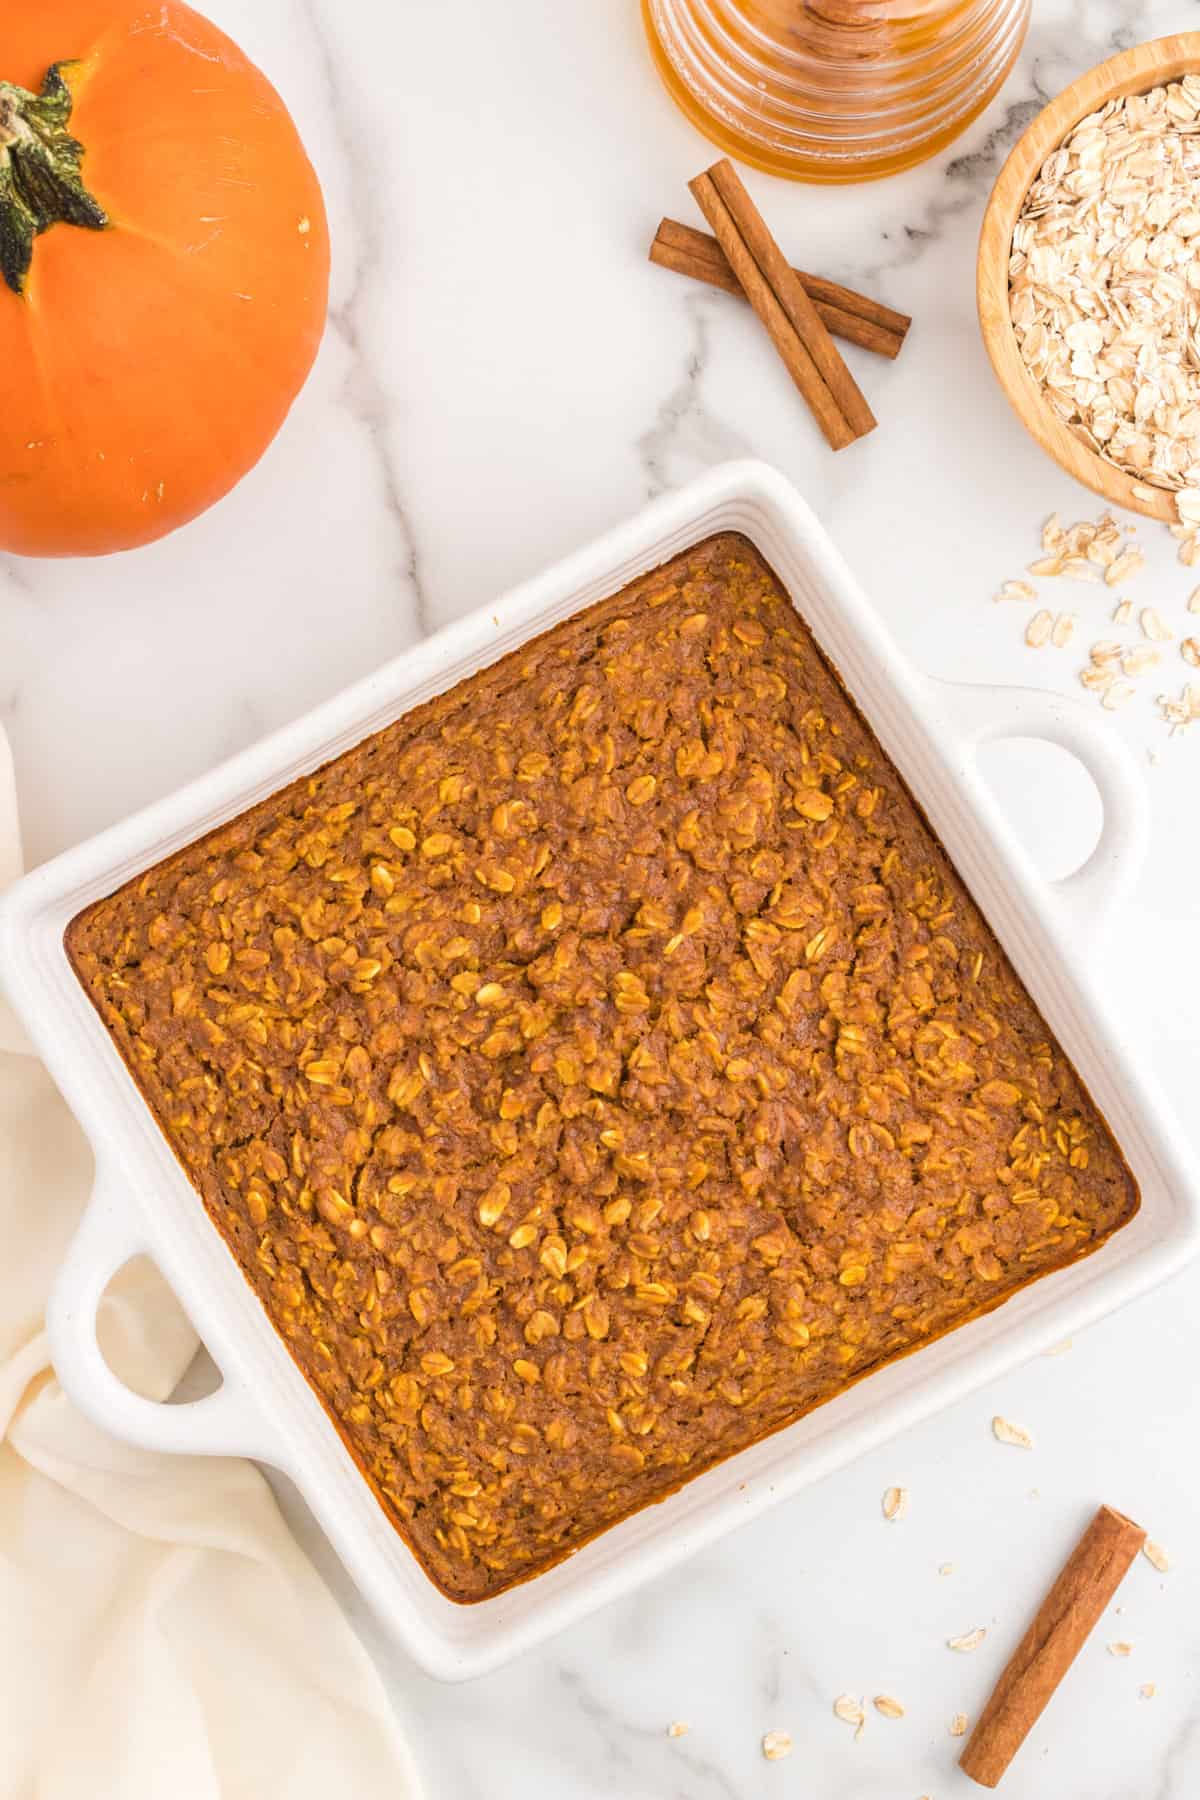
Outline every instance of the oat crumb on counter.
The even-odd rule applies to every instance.
[[[1029,1432],[1023,1427],[998,1415],[992,1418],[992,1431],[996,1439],[1003,1444],[1024,1449],[1032,1449],[1033,1440]]]

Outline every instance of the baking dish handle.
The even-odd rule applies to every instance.
[[[131,1389],[113,1372],[100,1347],[97,1330],[100,1305],[111,1279],[135,1256],[152,1253],[125,1204],[99,1180],[61,1266],[47,1308],[47,1326],[55,1369],[64,1391],[85,1415],[118,1439],[146,1450],[209,1455],[245,1455],[272,1461],[266,1422],[250,1395],[225,1376],[216,1392],[194,1401],[172,1404],[151,1401]]]
[[[1080,702],[1046,691],[1011,686],[936,681],[937,703],[954,727],[958,741],[971,756],[983,743],[1009,738],[1041,739],[1057,744],[1078,759],[1091,775],[1101,798],[1104,815],[1099,839],[1090,855],[1072,875],[1046,884],[1071,911],[1074,928],[1090,936],[1099,934],[1136,885],[1149,843],[1149,803],[1144,774],[1123,738],[1100,724]]]

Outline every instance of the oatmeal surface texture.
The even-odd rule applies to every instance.
[[[718,535],[412,713],[87,910],[67,932],[73,963],[218,1229],[379,1498],[431,1578],[454,1599],[480,1600],[538,1571],[626,1514],[836,1394],[849,1382],[1096,1246],[1137,1208],[1136,1189],[1106,1128],[909,795],[767,566],[744,537]]]

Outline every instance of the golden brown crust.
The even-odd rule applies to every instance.
[[[1137,1190],[1106,1127],[900,780],[757,551],[729,533],[712,539],[422,707],[87,910],[67,930],[72,962],[242,1269],[422,1567],[455,1600],[481,1600],[538,1571],[630,1512],[1100,1242],[1137,1210]]]

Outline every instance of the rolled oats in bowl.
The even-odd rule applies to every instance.
[[[1115,99],[1083,119],[1047,159],[1017,218],[1009,266],[1011,318],[1022,359],[1055,412],[1091,448],[1139,482],[1174,493],[1182,521],[1200,521],[1200,73],[1143,93]]]

